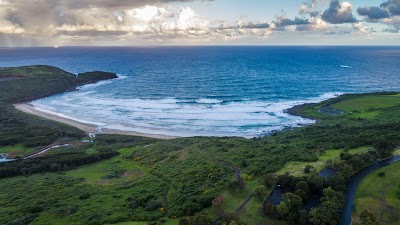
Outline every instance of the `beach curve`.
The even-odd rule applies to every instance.
[[[50,120],[69,125],[77,128],[83,131],[88,134],[115,134],[124,135],[137,136],[153,138],[158,139],[163,139],[165,140],[179,138],[178,136],[174,136],[159,134],[154,134],[138,132],[134,131],[122,130],[106,128],[101,128],[94,124],[87,123],[64,117],[37,109],[34,105],[29,102],[25,103],[12,104],[14,108],[25,113],[37,116]]]

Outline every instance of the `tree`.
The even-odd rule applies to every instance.
[[[299,190],[301,194],[302,195],[298,195],[301,196],[303,200],[307,199],[310,191],[309,187],[307,182],[303,181],[301,181],[297,183],[295,188],[297,192]]]
[[[277,206],[273,204],[270,202],[266,202],[264,205],[264,209],[263,211],[265,215],[270,217],[273,218],[278,219],[280,216],[280,214],[277,209]]]
[[[264,185],[260,185],[255,188],[253,193],[255,197],[256,197],[261,200],[262,200],[268,195],[268,191],[266,187]]]
[[[300,225],[308,225],[309,223],[309,217],[307,211],[303,209],[302,209],[297,213],[299,214],[299,218],[298,223]]]
[[[372,225],[376,224],[376,219],[374,214],[368,210],[364,210],[360,215],[360,217],[361,225]]]
[[[244,158],[241,162],[241,167],[243,168],[247,168],[248,166],[248,164],[246,160]]]
[[[190,225],[189,220],[185,218],[181,218],[179,221],[179,225]]]
[[[321,204],[317,207],[312,209],[309,214],[311,223],[317,225],[325,224],[326,225],[337,225],[339,221],[341,212],[343,205],[343,194],[334,190],[330,187],[323,189],[324,197],[321,198]]]
[[[286,203],[282,201],[277,207],[277,211],[280,215],[280,217],[285,218],[286,218],[287,214],[288,214],[290,209],[289,208]]]
[[[377,141],[373,146],[376,151],[379,158],[384,158],[388,157],[392,154],[395,149],[396,145],[393,142],[390,137],[386,137],[381,140]]]
[[[236,212],[226,212],[222,218],[221,221],[224,223],[229,224],[233,222],[235,223],[239,222],[240,218],[239,220],[239,214]]]
[[[299,189],[295,191],[295,194],[301,197],[303,199],[301,200],[306,200],[308,198],[308,194],[303,190],[301,189]]]
[[[304,173],[307,174],[311,173],[312,169],[314,169],[314,167],[309,165],[307,165],[304,169]]]
[[[314,192],[317,192],[322,193],[322,191],[324,187],[325,179],[317,174],[315,173],[310,176],[307,177],[307,183],[309,184],[309,188]]]
[[[244,182],[242,178],[239,179],[234,181],[232,181],[228,186],[228,190],[231,192],[239,192],[243,190],[244,188]]]
[[[285,174],[278,176],[277,183],[278,184],[284,186],[289,186],[291,183],[293,178],[287,171]]]
[[[211,225],[212,223],[211,219],[206,215],[208,214],[198,214],[190,218],[190,223],[188,224],[193,225]]]
[[[262,183],[265,187],[270,188],[274,186],[275,186],[277,180],[275,176],[272,174],[267,174],[262,177]]]
[[[328,182],[327,180],[328,185],[335,189],[335,190],[339,190],[344,191],[346,188],[345,183],[346,185],[346,182],[344,178],[341,174],[340,171],[333,176],[328,177]]]
[[[348,180],[353,174],[353,167],[347,163],[341,163],[339,166],[339,170],[342,175],[345,179],[346,180]]]

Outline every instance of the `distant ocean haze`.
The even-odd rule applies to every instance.
[[[354,93],[384,91],[398,91],[400,86],[400,77],[398,73],[400,65],[400,47],[145,47],[64,47],[59,48],[8,48],[0,49],[0,66],[14,66],[44,64],[53,65],[74,73],[97,70],[119,73],[120,78],[81,87],[78,91],[53,96],[32,102],[39,109],[74,119],[95,124],[101,127],[178,136],[233,136],[254,137],[264,135],[276,130],[308,124],[315,121],[286,114],[284,110],[298,104],[321,101],[342,93]]]

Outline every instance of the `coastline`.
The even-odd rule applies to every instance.
[[[92,133],[97,134],[117,134],[122,135],[139,136],[165,140],[178,138],[180,137],[158,134],[151,134],[132,131],[119,130],[115,129],[106,128],[102,128],[100,133],[97,125],[82,122],[68,118],[63,117],[53,114],[39,110],[29,102],[25,103],[13,104],[13,107],[18,110],[26,113],[65,124],[75,127],[83,131],[88,134]]]

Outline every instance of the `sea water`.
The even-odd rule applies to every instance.
[[[221,46],[208,47],[71,47],[49,48],[0,48],[0,66],[15,66],[44,64],[56,66],[73,73],[98,70],[113,72],[119,75],[118,79],[106,81],[81,87],[78,91],[65,93],[34,101],[33,104],[41,110],[81,121],[95,124],[100,127],[177,136],[228,136],[259,137],[274,131],[313,123],[314,121],[285,113],[286,109],[298,104],[321,101],[343,93],[355,93],[385,91],[400,91],[400,47],[301,47],[239,46],[235,47]]]

